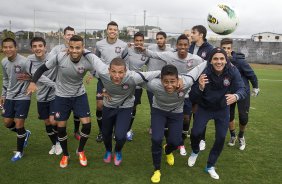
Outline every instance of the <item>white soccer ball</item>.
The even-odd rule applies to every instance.
[[[220,35],[227,35],[235,31],[239,23],[239,20],[234,10],[229,7],[229,6],[222,4],[218,4],[218,5],[210,10],[207,19],[208,25],[211,30],[215,33],[219,34]]]

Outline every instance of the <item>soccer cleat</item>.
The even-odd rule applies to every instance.
[[[115,166],[119,166],[121,164],[122,160],[122,156],[121,152],[116,152],[114,156],[114,164]]]
[[[180,151],[180,155],[185,156],[187,155],[187,153],[184,145],[182,145],[178,147]]]
[[[74,135],[75,139],[79,141],[81,137],[79,133],[80,132],[74,132]]]
[[[216,172],[214,167],[211,167],[207,168],[206,166],[205,171],[205,172],[209,173],[212,178],[215,179],[219,179],[219,176]]]
[[[31,134],[31,131],[27,130],[26,131],[26,137],[25,138],[23,147],[27,147],[28,143],[28,140]]]
[[[60,155],[63,151],[61,146],[60,143],[61,142],[57,142],[55,146],[55,153],[56,155]]]
[[[130,130],[129,132],[128,130],[126,137],[127,141],[132,141],[133,139],[133,135],[134,135],[132,130]]]
[[[201,140],[199,144],[200,150],[201,151],[205,150],[206,146],[206,144],[204,140]]]
[[[68,166],[69,158],[71,157],[67,156],[63,155],[63,156],[60,162],[60,167],[63,168],[67,167]]]
[[[245,138],[243,137],[241,138],[239,138],[239,149],[243,151],[245,149],[246,145]]]
[[[189,167],[193,167],[197,159],[198,155],[199,154],[195,154],[193,151],[188,159],[188,165]]]
[[[110,151],[106,151],[106,152],[103,159],[105,163],[110,163],[111,161],[111,157],[112,155]]]
[[[231,135],[230,140],[228,143],[228,146],[234,146],[236,142],[237,138],[238,137],[234,136],[236,137],[232,136]]]
[[[151,178],[152,183],[159,183],[160,181],[160,179],[161,175],[160,170],[156,170],[155,172],[154,170],[154,173]]]
[[[77,154],[79,157],[79,159],[80,165],[85,167],[86,165],[87,167],[87,159],[84,153],[84,151],[80,152],[77,152]]]
[[[50,148],[49,154],[52,155],[56,153],[56,145],[52,145],[51,150]]]
[[[100,131],[96,138],[96,142],[102,142],[103,141],[103,137],[101,132]]]
[[[174,165],[174,157],[173,153],[169,153],[171,154],[167,154],[166,157],[166,162],[169,163],[167,164],[171,166]]]
[[[22,153],[18,151],[16,151],[14,155],[11,159],[12,162],[15,162],[19,160],[23,157],[23,153]]]

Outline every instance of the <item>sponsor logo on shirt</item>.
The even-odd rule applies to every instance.
[[[19,74],[17,73],[21,73],[21,66],[17,65],[14,66],[15,68],[14,67],[15,73]]]
[[[230,86],[230,79],[227,77],[225,77],[223,81],[223,85],[226,86]]]
[[[127,84],[123,84],[122,87],[122,89],[127,90],[129,87],[129,85]]]
[[[119,53],[117,54],[121,53],[121,47],[117,46],[116,48],[115,46],[115,53]]]
[[[85,68],[82,66],[81,66],[76,69],[78,69],[78,73],[82,74],[83,73],[85,72]]]

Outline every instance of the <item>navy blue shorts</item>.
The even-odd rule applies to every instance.
[[[11,118],[26,119],[28,115],[30,104],[30,100],[12,100],[6,99],[4,104],[2,116],[5,118]]]
[[[76,97],[62,97],[56,96],[55,99],[55,120],[58,121],[64,121],[68,120],[71,113],[71,110],[78,118],[90,117],[90,110],[88,101],[87,94],[83,94],[83,95]]]
[[[250,95],[247,95],[245,98],[245,99],[240,100],[237,102],[230,105],[230,121],[233,121],[235,118],[235,111],[236,105],[237,103],[239,115],[243,116],[244,117],[248,117],[250,106]]]
[[[185,98],[184,102],[183,111],[184,115],[189,115],[189,117],[192,113],[192,103],[189,98]]]
[[[135,96],[134,94],[135,97],[134,106],[138,106],[136,105],[141,104],[141,100],[143,89],[142,88],[140,89],[135,89]]]
[[[49,115],[50,116],[55,114],[55,100],[51,100],[53,101],[45,102],[37,102],[38,118],[38,119],[42,120],[49,119]]]
[[[96,96],[96,100],[103,100],[103,94],[102,96],[103,92],[103,89],[104,87],[102,82],[101,79],[98,79],[97,86]]]

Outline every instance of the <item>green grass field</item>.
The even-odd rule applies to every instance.
[[[73,129],[73,121],[71,116],[68,124],[69,146],[69,151],[71,155],[71,161],[69,165],[66,169],[60,169],[59,164],[61,157],[47,154],[51,146],[49,139],[46,134],[44,124],[37,119],[36,101],[33,98],[28,119],[26,121],[26,128],[32,131],[31,137],[23,159],[15,163],[11,163],[10,159],[16,146],[16,135],[1,125],[0,134],[0,184],[9,183],[50,183],[54,184],[59,183],[119,183],[126,184],[139,183],[137,184],[149,183],[153,168],[150,149],[151,145],[148,129],[150,123],[149,108],[146,93],[143,93],[142,103],[138,108],[137,115],[133,127],[135,133],[134,140],[125,144],[123,151],[123,161],[120,167],[116,167],[112,164],[105,164],[102,159],[105,150],[102,143],[96,143],[95,139],[98,131],[95,116],[95,104],[96,82],[94,79],[91,84],[87,86],[88,95],[92,114],[92,129],[91,136],[85,148],[89,165],[83,169],[79,164],[75,153],[78,143],[74,138],[72,133]],[[188,156],[184,157],[180,155],[178,151],[174,153],[175,157],[175,164],[173,167],[166,165],[164,154],[162,162],[162,171],[161,183],[165,184],[180,183],[223,183],[221,184],[253,183],[257,184],[264,183],[281,183],[282,179],[282,155],[282,151],[280,139],[282,131],[282,102],[281,98],[282,84],[282,66],[257,65],[253,65],[259,79],[259,84],[261,91],[257,98],[251,98],[251,107],[248,127],[245,135],[247,143],[246,151],[239,151],[238,146],[232,147],[225,147],[216,165],[220,180],[216,181],[203,171],[207,160],[208,154],[214,140],[214,128],[213,123],[208,123],[207,142],[207,148],[199,156],[196,165],[191,169],[187,165]],[[185,144],[189,154],[191,149],[187,139]],[[229,139],[229,132],[226,141],[226,143]]]

